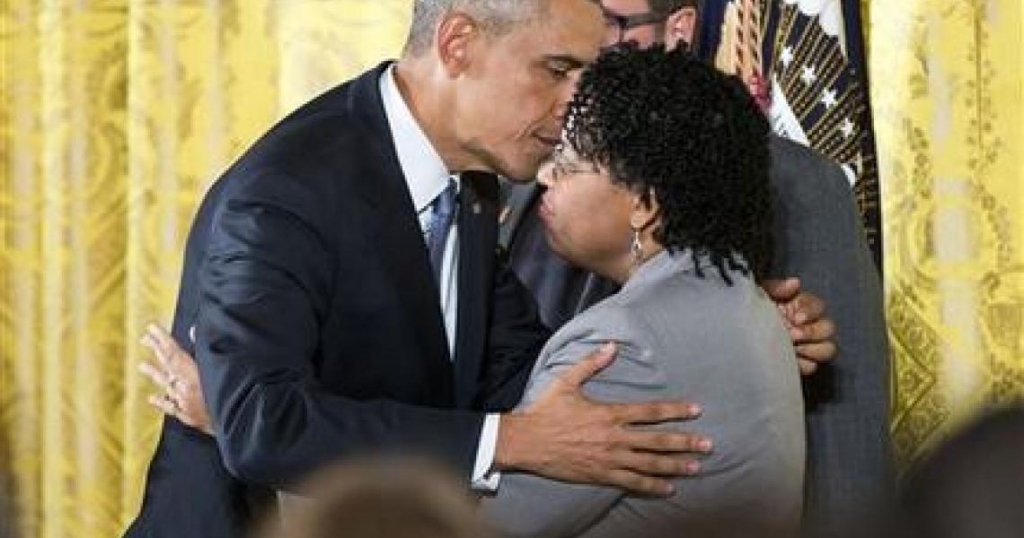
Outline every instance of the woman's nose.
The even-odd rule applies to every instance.
[[[537,181],[539,184],[545,187],[549,187],[553,180],[553,163],[549,161],[543,164],[538,172]]]

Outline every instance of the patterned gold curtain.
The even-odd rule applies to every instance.
[[[13,0],[3,2],[1,43],[3,48],[2,112],[3,174],[0,184],[0,456],[0,473],[13,475],[21,537],[117,537],[138,508],[144,473],[158,433],[158,415],[144,402],[151,389],[135,369],[145,352],[137,342],[146,320],[171,321],[185,237],[198,200],[216,175],[274,120],[308,98],[382,58],[399,54],[409,14],[409,0]]]
[[[104,538],[118,535],[137,510],[143,475],[157,434],[158,416],[144,404],[149,388],[135,369],[145,352],[136,342],[146,320],[170,321],[185,237],[196,204],[211,180],[276,118],[320,91],[384,57],[397,55],[408,18],[410,0],[9,0],[0,9],[2,57],[0,219],[0,473],[12,476],[21,536]],[[1019,0],[871,0],[869,38],[885,210],[889,315],[897,363],[895,434],[903,460],[910,460],[982,402],[1024,393],[1024,80],[1021,36],[1024,20]]]
[[[869,30],[873,106],[879,152],[886,245],[885,268],[888,320],[895,361],[893,434],[898,456],[904,463],[914,459],[967,419],[978,406],[1024,396],[1024,11],[1020,0],[872,0]]]

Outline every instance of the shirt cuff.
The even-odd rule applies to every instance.
[[[471,480],[471,487],[475,490],[487,492],[497,491],[501,476],[501,472],[492,470],[496,447],[498,430],[500,422],[500,414],[491,413],[486,415],[480,437]]]

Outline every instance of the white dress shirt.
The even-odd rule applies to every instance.
[[[457,174],[451,174],[417,122],[399,90],[394,77],[393,64],[380,78],[380,89],[387,121],[390,127],[399,163],[406,181],[424,236],[431,220],[433,200],[448,187],[450,179],[455,179],[459,191],[462,185]],[[454,361],[459,359],[455,355],[455,339],[458,311],[459,237],[457,219],[452,225],[445,247],[439,283],[440,302],[450,354]],[[472,478],[473,488],[494,490],[501,474],[488,472],[493,463],[499,419],[497,414],[488,414],[485,420],[476,456]]]

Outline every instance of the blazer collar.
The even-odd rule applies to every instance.
[[[623,292],[636,288],[643,287],[652,282],[661,280],[673,274],[694,272],[694,263],[691,249],[683,249],[674,253],[666,249],[642,264],[622,287]],[[702,257],[700,262],[703,270],[705,261],[711,262]]]

